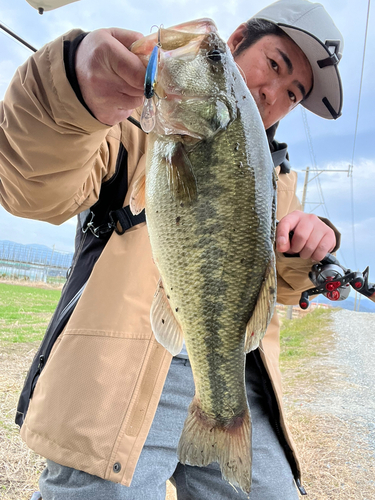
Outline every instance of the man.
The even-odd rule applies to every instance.
[[[71,274],[62,294],[67,305],[59,309],[52,322],[56,327],[43,350],[38,353],[38,370],[30,375],[30,400],[20,402],[17,418],[23,438],[30,447],[49,460],[39,482],[43,500],[104,499],[165,499],[165,480],[173,476],[179,499],[206,499],[247,498],[222,479],[215,464],[205,467],[183,466],[177,462],[176,447],[194,389],[189,360],[179,357],[172,358],[153,338],[149,321],[149,312],[158,277],[152,258],[145,223],[137,224],[122,235],[112,233],[84,286],[74,296],[70,291],[86,264],[97,259],[96,240],[89,246],[87,236],[95,221],[91,220],[81,231]],[[16,215],[59,223],[95,205],[100,193],[107,193],[117,176],[119,163],[127,160],[129,188],[123,205],[128,204],[132,184],[144,166],[145,135],[126,119],[142,104],[145,69],[137,57],[127,49],[141,34],[124,30],[110,29],[84,34],[74,31],[44,47],[19,70],[11,84],[1,108],[0,198],[3,206]],[[299,103],[325,118],[338,118],[342,104],[341,86],[337,65],[341,55],[342,37],[323,7],[304,0],[281,0],[260,12],[249,22],[238,27],[227,42],[257,104],[273,150],[278,147],[271,134],[276,124]],[[278,366],[279,342],[279,323],[275,314],[260,349],[247,356],[246,384],[253,425],[253,478],[251,500],[292,500],[299,497],[294,482],[303,494],[298,461],[282,413],[280,374]],[[318,261],[337,247],[336,236],[328,222],[298,211],[299,203],[295,196],[296,177],[284,167],[278,167],[277,249],[278,301],[286,304],[297,303],[301,291],[311,286],[307,276],[313,260]],[[79,296],[79,301],[67,322],[66,315]],[[299,253],[299,257],[286,258],[284,252]]]

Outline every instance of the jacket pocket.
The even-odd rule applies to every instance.
[[[116,443],[142,368],[149,345],[150,339],[131,339],[112,336],[64,334],[53,352],[38,381],[25,422],[25,438],[28,443],[27,434],[34,436],[31,441],[40,443],[31,447],[38,453],[58,463],[82,470],[103,477],[113,449]]]

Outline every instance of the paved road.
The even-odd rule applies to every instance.
[[[335,347],[328,357],[321,363],[321,369],[324,369],[324,364],[334,367],[334,371],[329,371],[329,377],[334,376],[334,384],[329,384],[317,400],[312,403],[312,407],[319,405],[319,409],[351,423],[358,427],[358,431],[365,429],[369,432],[361,433],[363,438],[367,439],[369,449],[375,454],[375,313],[362,313],[344,310],[333,312],[333,329],[335,333]]]

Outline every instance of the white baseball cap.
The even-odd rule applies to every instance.
[[[343,99],[342,85],[338,69],[338,64],[342,56],[343,44],[343,37],[324,7],[318,3],[313,3],[306,0],[279,0],[257,13],[253,18],[267,20],[275,24],[285,32],[301,49],[309,60],[313,73],[313,87],[310,94],[300,103],[308,110],[324,118],[331,119],[336,119],[341,115]]]

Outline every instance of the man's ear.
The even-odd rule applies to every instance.
[[[242,23],[232,34],[229,38],[227,42],[227,44],[229,47],[232,53],[233,54],[238,47],[242,42],[244,39],[246,27],[246,23]]]

